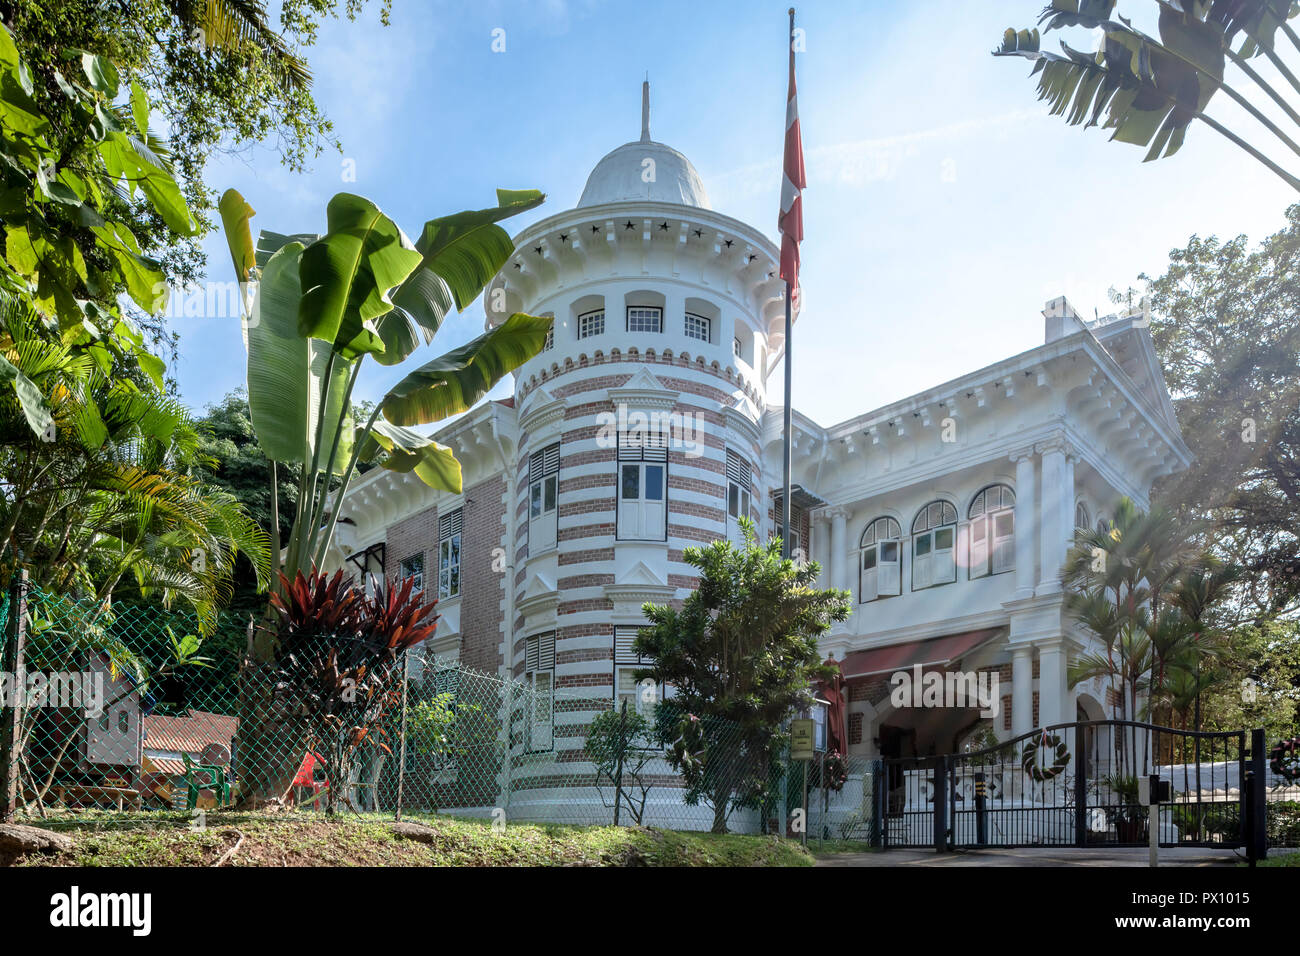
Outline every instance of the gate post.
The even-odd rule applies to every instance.
[[[1247,856],[1252,866],[1258,861],[1267,857],[1266,785],[1267,781],[1266,746],[1265,732],[1261,727],[1251,731],[1251,761],[1246,796],[1248,803],[1248,824],[1245,836],[1247,844]]]
[[[1082,847],[1086,846],[1087,834],[1086,808],[1087,787],[1086,770],[1088,756],[1085,749],[1086,743],[1085,726],[1076,723],[1074,747],[1075,777],[1074,795],[1075,811],[1075,846]]]
[[[985,775],[983,772],[975,772],[974,777],[974,797],[976,813],[976,840],[979,845],[985,845],[987,840],[986,789]]]
[[[887,828],[884,818],[884,813],[886,808],[882,794],[884,777],[882,760],[877,759],[872,761],[870,775],[872,791],[872,817],[869,830],[869,842],[871,846],[884,848],[882,837]]]
[[[28,572],[22,568],[15,574],[9,597],[9,615],[0,649],[0,671],[7,671],[12,677],[13,705],[3,711],[3,718],[0,722],[0,822],[12,822],[16,814],[20,783],[19,763],[21,758],[20,718],[25,690],[25,622],[27,610]]]
[[[942,756],[935,759],[934,775],[934,806],[933,833],[935,849],[939,854],[947,851],[947,825],[948,763],[948,756]]]

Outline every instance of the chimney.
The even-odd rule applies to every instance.
[[[1045,343],[1050,343],[1080,331],[1085,327],[1082,318],[1064,296],[1060,296],[1047,302],[1042,313],[1045,320]]]

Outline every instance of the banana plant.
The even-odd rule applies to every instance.
[[[1043,33],[1076,26],[1101,33],[1101,42],[1093,54],[1077,50],[1062,41],[1062,54],[1042,51],[1040,29],[1007,30],[995,56],[1019,56],[1034,63],[1031,76],[1038,76],[1039,99],[1049,103],[1052,115],[1065,115],[1068,125],[1102,126],[1113,131],[1113,140],[1148,147],[1144,162],[1170,156],[1179,150],[1193,121],[1197,119],[1230,140],[1299,191],[1300,179],[1265,154],[1257,145],[1204,112],[1217,93],[1229,98],[1273,137],[1273,142],[1300,157],[1300,81],[1278,51],[1278,37],[1284,37],[1293,52],[1300,51],[1300,38],[1288,22],[1300,9],[1290,0],[1152,0],[1158,12],[1158,38],[1144,33],[1116,11],[1117,0],[1052,0],[1038,19]],[[1252,99],[1229,82],[1224,70],[1230,63],[1286,117],[1275,122]],[[1287,95],[1263,78],[1251,61],[1265,57],[1290,89]]]
[[[513,242],[498,222],[543,203],[541,192],[497,190],[498,206],[430,220],[415,243],[367,198],[340,192],[327,205],[327,231],[322,235],[285,235],[264,230],[253,243],[250,221],[255,212],[237,191],[227,190],[219,206],[237,277],[246,291],[243,330],[248,357],[247,382],[251,420],[261,446],[272,463],[272,482],[278,481],[278,465],[298,468],[299,501],[282,562],[289,580],[324,563],[342,501],[359,462],[375,462],[393,471],[413,473],[430,487],[459,493],[462,473],[452,451],[413,429],[467,411],[506,375],[540,352],[552,319],[516,313],[498,327],[413,370],[382,398],[360,429],[351,419],[351,396],[366,358],[388,367],[401,364],[423,343],[431,343],[447,313],[468,307],[514,251]]]

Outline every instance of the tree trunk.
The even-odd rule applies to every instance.
[[[306,754],[306,734],[301,720],[290,712],[285,702],[274,695],[275,663],[254,660],[251,656],[244,659],[239,676],[238,715],[239,719],[236,752],[236,770],[240,784],[240,807],[252,809],[278,801],[288,792]]]

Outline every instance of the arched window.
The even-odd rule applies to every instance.
[[[1075,529],[1087,529],[1091,527],[1091,521],[1088,509],[1086,505],[1082,500],[1076,503],[1075,518]]]
[[[880,517],[869,524],[862,536],[860,543],[860,603],[867,603],[880,597],[900,595],[901,590],[901,529],[898,521],[888,517]]]
[[[956,508],[949,502],[938,500],[923,507],[916,516],[912,528],[912,590],[919,590],[955,581],[955,548],[957,517]]]
[[[968,514],[969,520],[970,562],[969,575],[971,579],[1013,570],[1015,565],[1014,528],[1014,515],[1015,495],[1010,486],[999,484],[982,489],[974,498]]]

